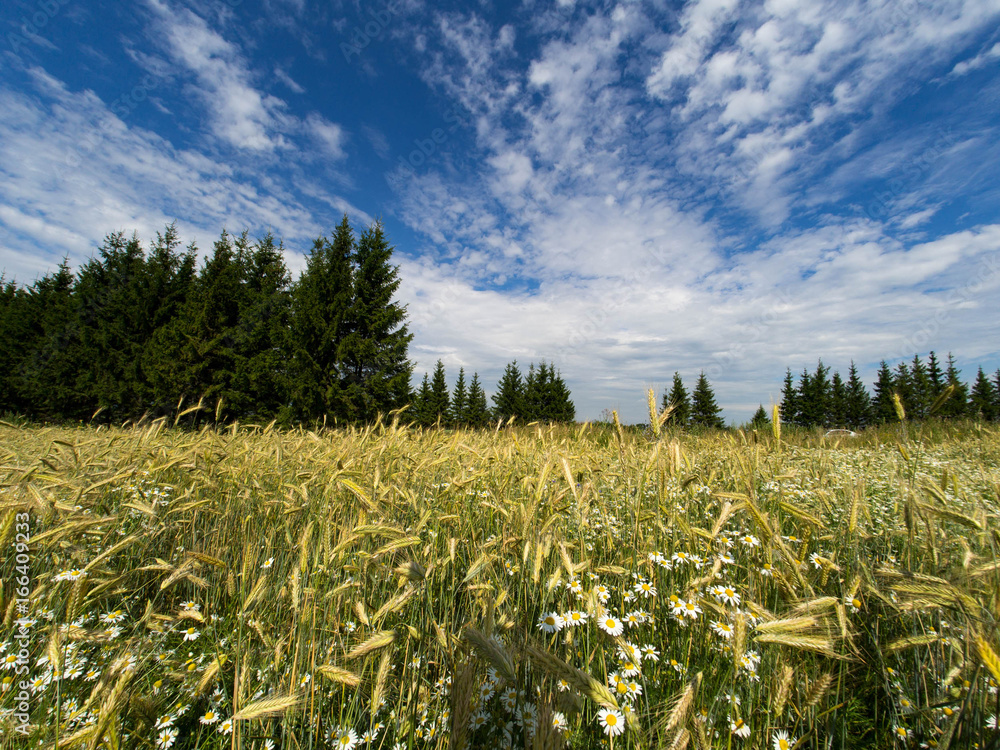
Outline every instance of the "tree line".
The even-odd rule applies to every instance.
[[[464,367],[460,368],[457,382],[453,391],[449,393],[445,368],[442,361],[438,359],[432,376],[425,374],[413,401],[412,418],[416,424],[426,426],[438,424],[450,427],[482,427],[498,421],[508,421],[512,418],[521,423],[537,421],[548,422],[572,422],[575,418],[575,410],[570,391],[560,373],[544,361],[536,368],[534,363],[530,364],[527,374],[523,375],[515,360],[507,365],[492,399],[494,405],[490,408],[476,372],[467,383]]]
[[[400,282],[381,222],[375,222],[356,238],[346,216],[330,238],[318,237],[308,256],[306,268],[294,284],[285,263],[282,244],[269,233],[257,241],[223,232],[199,269],[197,246],[181,249],[175,225],[158,234],[147,254],[136,235],[108,234],[98,252],[73,275],[65,259],[58,269],[26,287],[0,279],[0,410],[43,419],[90,419],[96,411],[108,421],[172,414],[199,401],[225,419],[294,421],[321,418],[360,422],[409,403],[412,366],[406,355],[410,340],[404,308],[392,300]]]
[[[902,361],[891,369],[884,359],[880,365],[871,395],[858,376],[857,369],[852,360],[846,381],[819,360],[815,371],[803,370],[796,383],[790,369],[786,371],[782,392],[781,413],[784,422],[805,426],[860,428],[898,421],[899,417],[894,397],[898,396],[905,420],[919,420],[934,416],[953,419],[968,418],[990,421],[1000,419],[1000,369],[991,379],[980,366],[971,387],[961,379],[953,357],[950,352],[944,367],[932,350],[925,361],[917,354],[910,362]]]
[[[382,414],[410,405],[403,417],[416,424],[479,427],[499,419],[572,421],[576,413],[563,377],[545,362],[522,376],[515,362],[508,365],[491,409],[477,373],[467,384],[463,367],[453,393],[449,393],[443,364],[438,361],[432,384],[426,375],[417,393],[410,387],[414,365],[408,358],[409,334],[405,308],[393,299],[401,281],[381,222],[375,222],[356,237],[346,215],[329,238],[323,235],[314,242],[301,275],[294,282],[286,265],[282,243],[269,233],[259,240],[223,232],[200,267],[195,244],[182,249],[175,225],[167,226],[146,251],[138,238],[119,232],[108,235],[95,255],[74,274],[66,262],[28,287],[0,278],[0,411],[45,420],[90,420],[120,421],[177,414],[199,403],[218,419],[288,424],[322,419],[336,423],[369,423]]]

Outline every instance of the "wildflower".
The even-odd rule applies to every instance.
[[[815,569],[820,569],[823,565],[824,559],[817,553],[812,553],[808,556],[811,563],[812,563]]]
[[[171,748],[176,740],[178,735],[178,730],[172,727],[168,727],[159,731],[156,741],[157,748],[162,748],[165,750]]]
[[[771,563],[764,563],[760,569],[759,568],[759,573],[765,577],[769,577],[773,575],[773,568]]]
[[[120,609],[104,614],[100,617],[101,622],[114,625],[124,620],[125,616],[124,612]]]
[[[649,581],[639,581],[634,585],[633,590],[637,595],[641,595],[645,598],[655,598],[657,595],[657,590]]]
[[[226,735],[231,734],[233,727],[233,723],[232,719],[227,719],[220,724],[217,731],[221,734]]]
[[[261,566],[261,568],[266,570],[272,568],[274,561],[274,557],[269,557]]]
[[[565,692],[569,690],[570,686],[569,682],[564,678],[560,678],[557,682],[557,688],[559,692]]]
[[[679,552],[674,553],[671,559],[674,563],[679,564],[684,564],[690,562],[690,556],[686,553],[682,551],[677,551]]]
[[[702,610],[696,602],[691,601],[684,604],[684,615],[693,620],[697,619],[698,614],[702,613]]]
[[[846,600],[846,604],[849,611],[854,612],[860,611],[862,604],[861,600],[855,596],[856,597],[850,597]]]
[[[638,676],[641,672],[640,662],[636,661],[625,661],[620,666],[621,672],[624,677],[633,677]]]
[[[572,593],[579,597],[583,595],[584,591],[582,583],[579,579],[575,579],[567,584],[566,588]]]
[[[181,602],[180,608],[185,612],[200,611],[200,604],[192,600]]]
[[[641,649],[642,657],[647,660],[650,660],[654,662],[658,661],[660,654],[656,647],[651,644],[646,644]]]
[[[721,621],[714,621],[711,625],[712,630],[725,639],[728,640],[732,638],[734,632],[732,627],[729,623]]]
[[[732,606],[738,606],[741,600],[739,595],[731,586],[718,586],[716,592],[714,592],[717,599],[718,600]]]
[[[904,742],[909,739],[912,734],[910,730],[904,727],[896,724],[893,728],[893,736],[897,739]]]
[[[718,556],[719,562],[724,565],[730,565],[735,563],[735,559],[727,553],[723,553]]]
[[[539,619],[538,626],[543,632],[550,633],[554,633],[559,631],[565,626],[565,621],[557,612],[550,612]]]
[[[602,618],[598,623],[599,628],[608,634],[614,637],[619,636],[624,632],[624,627],[622,622],[613,616],[609,615]]]
[[[744,546],[752,548],[759,546],[760,542],[753,534],[748,534],[743,536],[741,540]]]
[[[569,726],[566,716],[561,712],[556,711],[552,715],[552,725],[557,731],[564,732],[568,730]]]
[[[606,735],[610,737],[616,736],[624,732],[625,727],[623,714],[617,710],[609,709],[603,709],[598,712],[598,721]]]
[[[300,679],[300,687],[304,687],[311,682],[311,674],[305,673]]]
[[[176,719],[175,715],[169,714],[163,716],[158,718],[155,725],[155,730],[160,730],[166,728],[171,727]]]
[[[56,575],[54,581],[75,581],[83,577],[87,576],[87,572],[81,569],[73,569],[65,570]]]
[[[184,635],[183,637],[184,641],[194,641],[199,637],[200,633],[196,628],[192,627],[183,631]]]
[[[750,734],[750,729],[741,718],[730,722],[730,727],[733,734],[741,738],[747,738]]]
[[[610,591],[607,587],[602,584],[599,584],[594,587],[594,592],[600,602],[607,602],[610,598]]]
[[[773,750],[790,750],[795,744],[797,740],[794,738],[790,738],[787,732],[782,730],[783,731],[777,731],[773,736]]]
[[[474,732],[488,723],[488,718],[484,710],[479,710],[470,716],[469,727]]]
[[[15,668],[17,664],[18,657],[15,653],[11,653],[6,655],[0,663],[5,670],[11,670]]]
[[[986,722],[986,728],[995,730],[1000,728],[1000,725],[998,725],[998,718],[996,714],[991,714],[988,718]]]
[[[566,625],[571,626],[576,626],[584,624],[587,621],[588,617],[587,613],[581,611],[573,610],[563,616]]]
[[[904,714],[910,714],[914,712],[915,708],[912,702],[905,696],[901,696],[899,703],[900,707],[900,711]]]
[[[200,723],[204,725],[210,725],[218,722],[219,718],[218,714],[214,710],[209,710],[199,719]]]
[[[643,623],[643,619],[635,612],[630,612],[624,616],[624,624],[630,628],[635,627]]]

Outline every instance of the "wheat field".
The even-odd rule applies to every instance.
[[[0,541],[3,547],[0,649],[0,730],[7,748],[666,748],[997,747],[1000,590],[1000,432],[995,428],[939,423],[867,432],[849,443],[791,431],[675,434],[654,425],[644,433],[606,425],[500,427],[484,431],[414,430],[391,418],[369,428],[283,431],[238,425],[180,429],[165,420],[107,428],[0,424]]]

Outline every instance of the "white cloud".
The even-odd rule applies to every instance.
[[[952,77],[962,76],[969,72],[993,63],[1000,58],[1000,42],[993,45],[990,49],[986,50],[970,60],[957,63],[949,74]]]

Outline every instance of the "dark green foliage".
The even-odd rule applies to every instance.
[[[377,221],[360,236],[354,260],[353,294],[346,316],[346,334],[342,346],[343,375],[342,386],[350,406],[349,420],[373,421],[378,415],[403,406],[410,401],[410,379],[413,367],[407,357],[408,346],[413,337],[408,331],[405,308],[393,300],[400,283],[397,267],[391,265],[392,248],[384,234],[381,222]]]
[[[664,424],[683,428],[689,425],[691,410],[691,404],[689,396],[679,373],[675,371],[671,390],[669,394],[664,394],[661,408],[662,412],[673,407]]]
[[[515,360],[506,366],[504,373],[498,384],[497,391],[493,396],[494,407],[493,412],[494,418],[505,422],[512,417],[518,417],[524,415],[523,397],[524,385],[520,371]]]
[[[436,364],[431,383],[430,395],[426,405],[426,413],[427,424],[439,423],[443,426],[448,424],[449,418],[449,396],[445,368],[440,358]]]
[[[960,418],[966,416],[968,408],[968,390],[966,384],[960,380],[960,372],[955,365],[954,356],[949,352],[945,377],[946,385],[954,387],[954,392],[943,405],[940,412],[941,416],[948,418]]]
[[[794,383],[794,378],[790,368],[787,368],[783,385],[782,394],[782,401],[780,407],[781,420],[790,424],[798,424],[797,420],[799,408],[799,401],[798,392]]]
[[[721,428],[725,426],[723,421],[719,415],[722,411],[715,401],[715,395],[703,370],[692,393],[691,425],[712,428]]]
[[[875,424],[883,424],[897,421],[897,417],[893,402],[892,395],[895,385],[893,375],[886,362],[882,359],[874,387],[874,396],[872,400],[872,419]]]
[[[909,399],[905,406],[907,415],[912,419],[922,419],[926,417],[935,396],[927,369],[922,362],[919,355],[915,355],[909,369]]]
[[[838,371],[833,373],[830,388],[830,397],[825,426],[834,427],[844,427],[847,423],[847,388]]]
[[[985,374],[983,368],[979,366],[976,379],[973,384],[970,395],[969,408],[970,413],[977,418],[989,421],[997,419],[998,415],[996,407],[996,392],[993,384]]]
[[[452,397],[450,407],[450,423],[455,426],[466,426],[468,419],[469,396],[465,376],[464,367],[460,367],[459,376]]]
[[[474,373],[469,387],[468,400],[468,404],[466,412],[466,422],[470,428],[479,428],[487,426],[490,421],[490,416],[485,393],[480,383],[478,373]]]
[[[373,224],[356,244],[346,216],[331,240],[317,239],[300,281],[292,283],[280,241],[269,234],[257,241],[223,232],[199,272],[193,244],[182,254],[175,226],[168,226],[146,253],[137,238],[112,233],[74,278],[65,261],[58,270],[24,289],[0,279],[0,409],[51,419],[88,419],[100,409],[101,419],[120,420],[162,415],[203,400],[205,409],[224,419],[256,420],[333,419],[368,421],[409,401],[410,364],[405,355],[411,337],[405,326],[405,310],[392,300],[400,282],[381,225]]]
[[[757,429],[761,429],[765,428],[771,423],[767,413],[761,404],[758,409],[754,414],[751,420],[751,427]]]
[[[871,399],[859,376],[855,363],[851,361],[846,389],[845,421],[849,427],[856,428],[866,427],[871,421]]]

